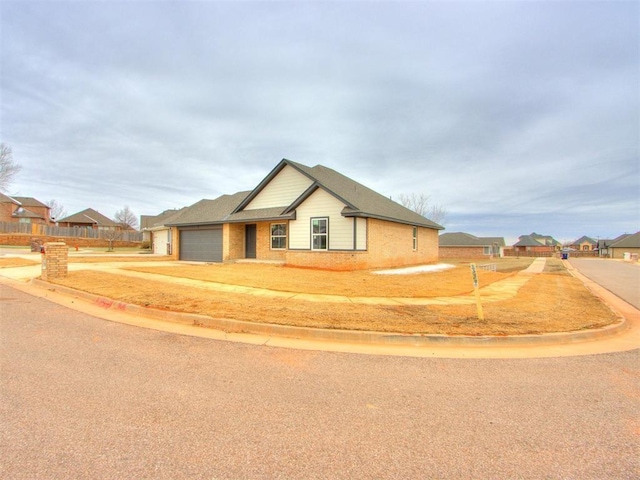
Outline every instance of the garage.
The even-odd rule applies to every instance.
[[[211,227],[196,229],[180,229],[180,234],[179,249],[180,247],[179,258],[181,260],[209,262],[223,262],[223,251],[222,226]]]

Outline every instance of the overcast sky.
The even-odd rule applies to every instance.
[[[8,193],[61,202],[69,215],[90,207],[110,217],[127,204],[136,215],[153,215],[227,193],[253,189],[283,157],[311,166],[322,163],[395,200],[403,193],[423,193],[448,210],[446,231],[505,237],[510,244],[533,231],[564,241],[586,235],[603,238],[640,230],[640,2],[544,1],[387,2],[59,1],[1,0],[1,97],[0,140],[12,147],[14,160],[23,167]]]

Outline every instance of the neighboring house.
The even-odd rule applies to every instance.
[[[20,197],[16,196],[12,197],[0,193],[0,222],[45,224],[50,224],[50,209],[47,205],[32,197]]]
[[[561,249],[561,243],[550,236],[538,235],[535,232],[529,235],[524,235],[519,237],[519,241],[513,245],[514,254],[551,254]]]
[[[82,211],[58,220],[57,224],[61,227],[82,227],[103,230],[122,230],[122,225],[101,214],[95,210],[89,208]]]
[[[165,226],[167,220],[174,217],[183,210],[173,209],[167,210],[156,216],[150,216],[142,215],[140,218],[140,227],[143,234],[143,242],[149,242],[152,252],[156,254],[171,255],[172,251],[171,244],[172,237],[170,228]]]
[[[640,256],[640,232],[629,235],[624,235],[624,237],[609,246],[610,254],[610,258],[623,259],[630,259],[632,255]]]
[[[623,234],[613,239],[599,239],[597,243],[598,256],[603,257],[610,257],[611,255],[610,246],[631,235],[629,234]]]
[[[570,244],[569,247],[577,251],[592,251],[597,249],[597,242],[591,238],[587,236],[582,236],[582,237]]]
[[[440,258],[474,258],[497,257],[502,257],[504,253],[505,242],[503,237],[478,237],[471,234],[459,232],[453,233],[444,233],[439,236],[439,254]]]
[[[242,259],[274,260],[295,266],[342,270],[347,270],[414,265],[438,260],[438,233],[443,227],[331,169],[318,165],[313,168],[284,159],[252,190],[201,201],[185,209],[164,223],[166,229],[171,228],[173,255],[182,260],[219,262]]]

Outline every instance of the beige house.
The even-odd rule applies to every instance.
[[[310,167],[284,159],[253,190],[222,196],[213,200],[203,200],[185,209],[164,223],[163,228],[157,230],[158,240],[160,235],[171,235],[172,255],[182,260],[220,262],[247,259],[278,261],[288,265],[339,270],[348,270],[413,265],[435,262],[438,258],[438,233],[443,227],[333,170],[320,165]]]
[[[618,241],[612,244],[608,247],[611,258],[631,260],[633,258],[637,259],[640,254],[640,232],[631,235],[627,235]]]

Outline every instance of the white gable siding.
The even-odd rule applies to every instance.
[[[291,166],[287,165],[276,175],[244,209],[247,210],[285,206],[291,205],[313,182],[307,177]]]
[[[311,237],[311,218],[324,217],[329,217],[329,250],[352,250],[354,242],[354,222],[352,218],[342,217],[341,212],[345,205],[333,196],[322,189],[318,189],[296,209],[296,220],[290,222],[290,249],[310,249]]]
[[[356,250],[367,250],[367,222],[366,218],[356,218],[357,223],[356,228]]]

